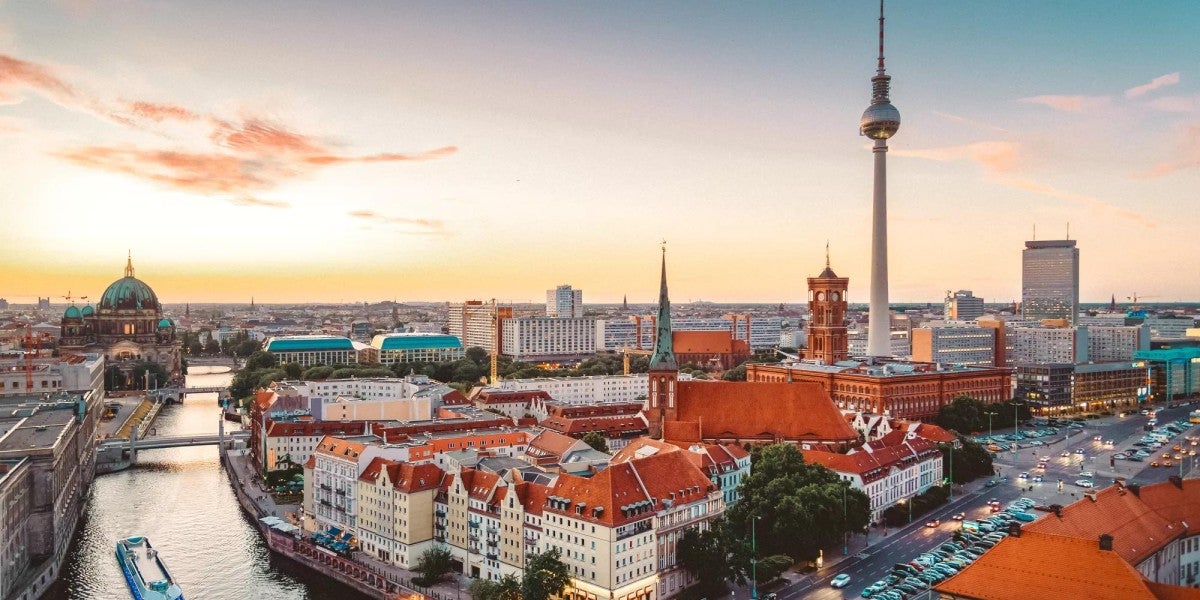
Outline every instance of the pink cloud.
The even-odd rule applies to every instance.
[[[364,155],[346,154],[322,139],[275,120],[253,117],[229,119],[202,113],[182,105],[145,100],[111,100],[79,89],[54,68],[0,54],[0,103],[21,102],[24,93],[33,92],[64,108],[85,112],[129,129],[156,131],[173,144],[189,148],[147,148],[130,145],[96,145],[62,149],[55,154],[72,163],[89,168],[124,174],[176,189],[203,194],[232,195],[234,204],[283,208],[288,203],[261,199],[253,193],[273,189],[287,181],[306,178],[323,168],[350,163],[416,162],[444,158],[458,152],[454,145],[413,153],[388,152]],[[167,123],[185,123],[197,139],[181,138],[178,129],[165,128]]]
[[[1007,133],[1007,129],[977,120],[962,116],[935,110],[932,113],[945,119],[969,125],[977,128],[1000,132]]]
[[[347,213],[352,217],[378,223],[405,226],[417,229],[414,233],[445,234],[445,224],[442,220],[388,216],[369,210],[354,210]]]
[[[1150,228],[1156,227],[1156,222],[1142,214],[1120,207],[1094,197],[1075,193],[1059,189],[1044,183],[1022,178],[999,178],[997,182],[1020,189],[1057,199],[1075,203],[1092,210],[1101,210]]]
[[[1042,105],[1057,110],[1069,112],[1080,112],[1104,107],[1110,104],[1111,100],[1108,96],[1060,95],[1041,95],[1032,97],[1020,98],[1019,102]]]
[[[1152,108],[1163,112],[1186,113],[1191,113],[1200,112],[1200,96],[1161,96],[1150,101],[1146,104]]]
[[[1168,175],[1176,172],[1200,167],[1200,124],[1191,124],[1186,126],[1181,134],[1176,150],[1173,154],[1179,158],[1175,160],[1158,163],[1149,170],[1133,174],[1134,178],[1153,178]]]
[[[983,166],[988,172],[997,173],[1007,172],[1014,169],[1019,159],[1019,144],[1010,141],[990,140],[965,145],[920,149],[894,149],[890,151],[899,156],[919,158],[944,162],[948,161],[969,160]]]
[[[1150,82],[1125,90],[1125,97],[1130,98],[1141,96],[1151,91],[1164,87],[1179,84],[1181,77],[1180,72],[1174,72],[1152,79]]]

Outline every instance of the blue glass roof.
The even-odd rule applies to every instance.
[[[294,337],[272,338],[268,341],[266,350],[271,352],[290,351],[341,350],[354,350],[350,339],[344,337],[330,336],[296,336]]]
[[[381,350],[439,349],[452,348],[463,348],[460,338],[450,335],[422,333],[392,333],[394,334],[377,335],[372,339],[371,346]]]

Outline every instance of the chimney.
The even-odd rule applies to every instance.
[[[1015,538],[1019,538],[1021,534],[1021,523],[1014,521],[1009,523],[1009,536]]]
[[[1182,489],[1183,485],[1183,481],[1181,477],[1176,475],[1171,475],[1168,479],[1173,485],[1179,489]]]
[[[1059,504],[1054,504],[1049,507],[1056,516],[1061,519],[1062,517],[1062,512],[1063,506]]]
[[[1135,496],[1140,496],[1140,484],[1127,484],[1125,488]]]
[[[1099,536],[1099,549],[1103,551],[1113,551],[1113,536],[1107,534],[1103,534]]]

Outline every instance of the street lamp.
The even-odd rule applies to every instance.
[[[757,590],[756,563],[757,562],[756,539],[756,522],[761,518],[758,516],[751,516],[752,536],[752,555],[751,559],[752,573],[752,587],[751,600],[758,600]]]
[[[844,556],[848,556],[848,542],[847,519],[847,491],[848,485],[843,485],[843,520]]]
[[[953,501],[953,450],[954,448],[953,443],[949,445],[950,452],[949,453],[949,500]],[[911,521],[911,515],[910,517],[910,523]],[[910,509],[911,512],[911,506]]]
[[[993,437],[992,419],[997,413],[993,411],[989,411],[985,413],[988,417],[989,431],[989,438]]]

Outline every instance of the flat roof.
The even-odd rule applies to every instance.
[[[461,340],[455,336],[443,334],[427,333],[391,333],[378,335],[372,339],[371,346],[383,350],[432,349],[450,349],[463,347]]]
[[[46,410],[23,419],[0,439],[0,452],[25,452],[52,449],[57,446],[65,433],[75,420],[73,412],[66,410]]]
[[[305,335],[299,336],[274,337],[267,340],[266,350],[271,352],[282,351],[346,350],[354,350],[353,344],[349,338],[337,336],[317,335]]]

